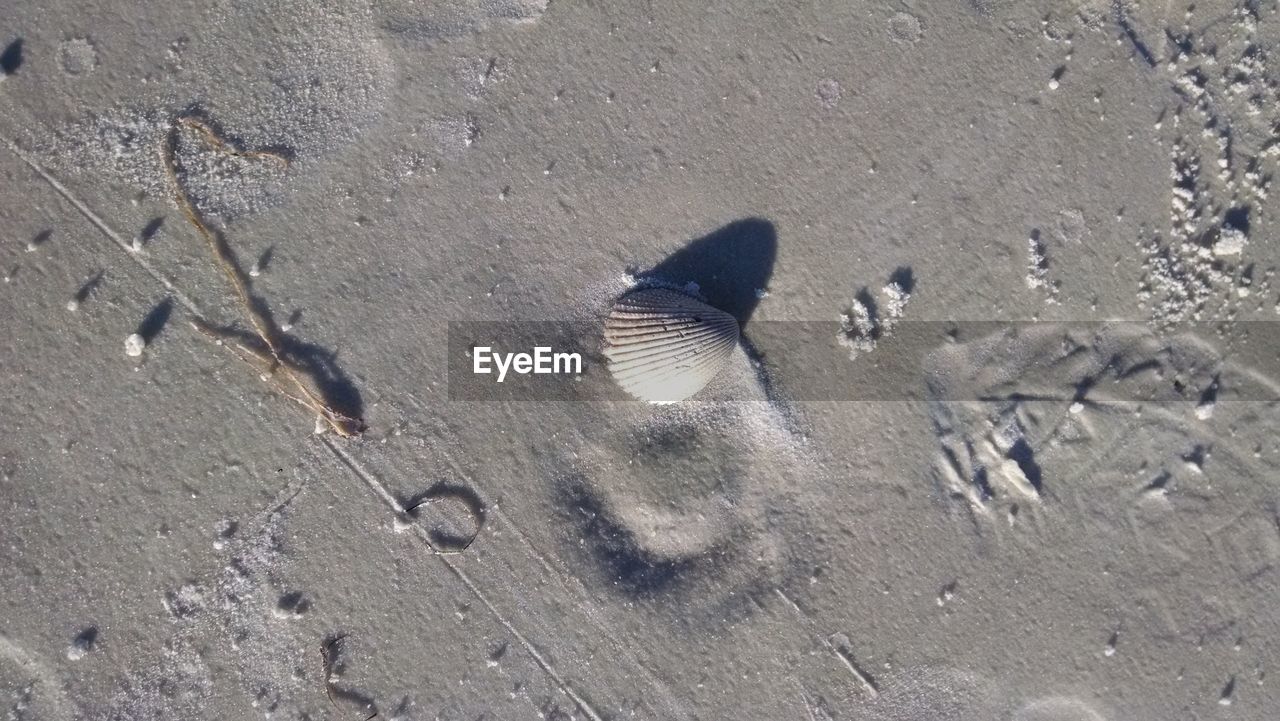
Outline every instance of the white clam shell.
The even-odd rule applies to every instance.
[[[636,398],[656,403],[668,403],[684,400],[698,392],[722,370],[738,341],[740,327],[733,316],[678,291],[662,288],[648,288],[626,294],[615,303],[605,323],[604,335],[606,343],[604,352],[611,374],[620,387]]]

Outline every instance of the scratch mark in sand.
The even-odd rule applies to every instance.
[[[861,684],[864,690],[873,699],[878,698],[879,694],[878,687],[874,680],[854,659],[850,650],[842,644],[833,645],[828,638],[825,643],[844,664]]]
[[[798,680],[794,680],[798,690],[801,703],[805,710],[810,721],[817,721],[813,706],[810,701],[808,695],[803,686]]]
[[[879,698],[879,690],[874,678],[859,665],[853,656],[852,652],[843,642],[833,643],[834,636],[828,636],[816,632],[814,620],[804,611],[780,588],[775,588],[775,593],[797,613],[811,629],[814,635],[825,648],[838,658],[851,674],[855,677],[866,696],[872,699]]]
[[[41,177],[51,188],[67,201],[83,216],[105,236],[116,245],[157,281],[161,283],[188,311],[201,316],[206,315],[195,302],[187,296],[168,278],[154,267],[144,258],[132,252],[130,244],[119,233],[114,230],[84,202],[79,199],[46,170],[32,159],[9,137],[0,136],[0,140],[25,164]]]

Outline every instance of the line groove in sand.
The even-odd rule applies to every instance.
[[[121,235],[109,226],[105,221],[39,164],[29,157],[13,140],[6,136],[0,136],[0,140],[5,144],[16,157],[35,172],[57,193],[66,200],[99,231],[116,245],[157,281],[161,283],[188,311],[203,317],[204,313],[194,301],[180,290],[175,283],[153,267],[147,260],[131,250],[130,246]]]
[[[825,648],[834,655],[853,676],[858,681],[862,691],[867,697],[874,700],[879,697],[880,693],[877,685],[869,674],[861,668],[854,658],[851,651],[842,644],[833,643],[831,637],[818,631],[815,620],[806,612],[780,588],[774,588],[775,593],[802,618],[804,623],[809,626],[812,634],[821,644]]]
[[[155,280],[159,282],[192,314],[204,316],[202,309],[171,280],[135,252],[119,233],[42,166],[29,156],[9,137],[0,134],[0,139],[16,157],[35,172],[59,195],[72,205],[84,218]],[[501,626],[516,639],[535,662],[560,690],[592,721],[603,721],[603,717],[581,696],[572,687],[530,640],[509,621],[470,578],[444,554],[432,553],[446,569],[462,582],[469,592],[478,599]],[[351,456],[326,437],[321,440],[340,462],[395,513],[401,512],[400,504],[373,475],[367,471]],[[430,549],[435,550],[423,529],[414,524],[413,529]],[[545,566],[547,562],[540,558]]]
[[[525,550],[533,556],[551,577],[558,579],[562,588],[584,600],[583,615],[611,642],[613,653],[625,656],[664,696],[669,709],[681,711],[684,718],[690,718],[670,689],[669,685],[658,676],[657,672],[642,661],[600,621],[588,606],[589,594],[580,578],[569,572],[556,568],[545,554],[496,503],[489,510],[512,530]],[[474,488],[479,486],[445,448],[441,453],[447,464],[468,485]]]
[[[467,588],[488,610],[495,619],[515,638],[538,665],[554,682],[560,690],[568,696],[591,721],[604,721],[586,700],[582,698],[541,653],[532,642],[509,621],[504,616],[463,570],[447,556],[436,552],[425,529],[415,523],[412,527],[421,540],[433,551],[432,555],[442,563],[446,569],[462,582]],[[396,514],[403,511],[399,503],[373,474],[365,469],[349,454],[328,437],[320,437],[321,441],[334,455],[345,466],[363,482]]]

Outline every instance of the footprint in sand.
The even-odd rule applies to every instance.
[[[558,506],[582,543],[582,550],[601,582],[632,599],[678,596],[685,611],[702,609],[709,618],[724,618],[754,590],[767,590],[812,567],[799,536],[805,532],[805,514],[797,508],[794,490],[808,486],[817,470],[782,406],[775,399],[753,363],[749,319],[771,271],[776,242],[772,224],[752,218],[733,223],[681,249],[650,270],[636,275],[639,283],[694,289],[708,303],[733,315],[743,327],[743,336],[722,373],[692,400],[665,406],[635,402],[601,403],[584,408],[575,457],[556,485]]]
[[[1069,493],[1106,504],[1128,494],[1131,502],[1177,502],[1170,494],[1180,483],[1194,483],[1209,456],[1244,488],[1262,485],[1265,468],[1246,451],[1262,447],[1262,417],[1274,413],[1280,385],[1253,369],[1230,360],[1213,345],[1189,333],[1165,338],[1153,335],[1145,324],[1081,324],[1018,325],[937,350],[928,363],[929,413],[941,448],[933,473],[940,492],[981,518],[1004,513],[1012,523],[1019,510],[1064,501]],[[1136,454],[1139,448],[1159,449]]]

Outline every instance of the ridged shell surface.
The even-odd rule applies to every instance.
[[[648,288],[627,293],[615,303],[605,323],[605,354],[614,379],[623,389],[636,398],[656,403],[668,403],[684,400],[698,392],[722,370],[738,341],[739,327],[733,316],[678,291],[661,288]]]

